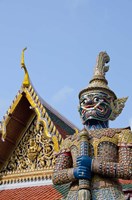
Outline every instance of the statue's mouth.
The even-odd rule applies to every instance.
[[[97,110],[102,113],[103,111],[104,113],[104,109],[100,104],[103,102],[98,102],[97,104],[92,105],[88,105],[84,106],[86,107],[82,106],[83,110],[82,109],[82,114],[83,116],[86,112],[90,112],[94,110],[96,111]]]
[[[95,108],[101,112],[101,113],[104,112],[104,108],[100,106],[99,106]]]

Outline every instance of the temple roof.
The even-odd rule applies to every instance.
[[[60,186],[50,185],[36,186],[20,188],[10,189],[1,190],[0,193],[0,198],[1,200],[10,199],[8,198],[13,199],[14,197],[14,193],[15,195],[15,200],[23,199],[34,200],[40,199],[47,200],[58,200],[67,196],[69,189],[69,184],[65,184]],[[132,189],[131,184],[126,184],[128,185],[123,185],[123,189],[125,193],[127,193],[126,192],[131,194],[130,196],[132,197],[131,191]]]
[[[28,200],[26,199],[30,200],[28,199],[35,200],[39,199],[48,200],[56,200],[61,198],[64,196],[58,191],[52,186],[54,185],[49,185],[45,186],[36,186],[23,188],[11,189],[4,190],[0,191],[0,198],[1,200],[10,199],[14,199],[14,195],[15,196],[15,200],[19,200],[21,199]]]
[[[75,131],[78,131],[78,128],[69,121],[58,112],[50,106],[47,102],[42,99],[35,89],[30,80],[30,78],[26,67],[24,61],[24,54],[25,48],[22,53],[22,56],[21,65],[25,72],[24,77],[21,88],[20,89],[16,95],[13,101],[2,120],[0,123],[0,131],[2,140],[0,140],[0,170],[5,165],[15,148],[19,143],[21,139],[29,127],[32,122],[34,118],[37,118],[36,131],[40,128],[40,124],[43,128],[42,129],[43,133],[46,138],[52,138],[54,141],[54,148],[57,153],[64,138],[68,135],[74,134]]]

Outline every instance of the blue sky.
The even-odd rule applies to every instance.
[[[106,51],[109,55],[111,59],[110,64],[110,69],[106,76],[109,83],[109,87],[114,91],[119,98],[129,96],[129,98],[121,115],[114,121],[110,123],[110,127],[125,127],[132,124],[132,92],[131,88],[132,76],[132,9],[132,0],[117,0],[113,1],[99,0],[33,0],[25,0],[21,1],[15,0],[0,0],[0,71],[1,75],[0,82],[1,87],[0,92],[0,118],[2,118],[21,86],[24,74],[20,66],[20,62],[21,52],[24,47],[28,48],[25,54],[25,62],[32,82],[37,91],[49,104],[77,126],[83,128],[77,109],[78,103],[78,95],[79,91],[87,86],[92,77],[97,55],[101,51]]]

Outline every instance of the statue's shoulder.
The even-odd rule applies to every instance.
[[[66,137],[63,141],[61,145],[60,150],[61,153],[65,152],[69,152],[70,151],[71,141],[71,137],[73,136],[69,135],[71,136],[66,136]]]
[[[75,133],[72,135],[68,135],[63,141],[61,145],[60,152],[69,152],[71,150],[71,146],[72,146],[78,142],[79,140],[79,133]]]
[[[130,128],[131,127],[126,127],[128,128],[124,128],[120,129],[119,138],[118,143],[119,141],[119,146],[123,146],[121,145],[125,146],[123,145],[128,146],[132,146],[132,132]]]

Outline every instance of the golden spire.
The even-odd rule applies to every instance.
[[[23,68],[25,73],[24,80],[23,81],[23,85],[24,87],[28,87],[30,85],[30,81],[28,73],[24,60],[24,51],[28,48],[24,48],[22,51],[21,60],[21,68]]]

